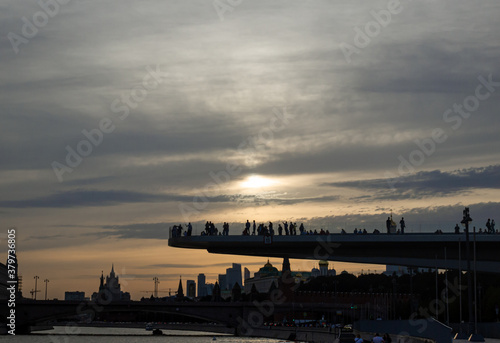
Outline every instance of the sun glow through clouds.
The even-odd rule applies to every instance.
[[[278,182],[271,180],[271,179],[256,175],[248,176],[245,180],[240,183],[240,186],[244,188],[261,188],[270,186],[275,184]]]

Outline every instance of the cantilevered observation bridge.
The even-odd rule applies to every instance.
[[[346,234],[275,236],[247,235],[212,235],[170,237],[168,243],[171,247],[195,249],[204,249],[211,253],[271,257],[284,257],[302,259],[324,260],[372,264],[380,264],[442,269],[467,269],[467,257],[469,257],[471,268],[474,267],[474,250],[476,271],[487,272],[500,272],[500,234],[469,234],[468,242],[465,233],[454,234],[450,233],[440,234],[430,233],[380,234]]]

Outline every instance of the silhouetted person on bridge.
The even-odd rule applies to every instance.
[[[401,221],[400,219],[401,234],[404,234],[404,230],[406,226],[405,224],[404,217],[402,217]]]
[[[455,230],[455,234],[459,234],[460,232],[460,228],[458,224],[459,223],[457,223],[454,229]]]
[[[490,219],[489,217],[485,225],[487,229],[487,232],[490,233],[491,231],[491,224]]]
[[[390,234],[391,224],[391,220],[389,216],[386,221],[386,224],[387,234]]]

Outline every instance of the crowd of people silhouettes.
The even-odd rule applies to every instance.
[[[302,222],[299,226],[297,231],[297,223],[284,221],[279,223],[277,229],[275,229],[275,224],[269,220],[267,225],[264,223],[257,224],[254,219],[252,223],[247,219],[241,235],[249,235],[272,236],[277,235],[281,236],[312,235],[329,235],[330,231],[322,229],[318,230],[307,230]],[[229,236],[229,223],[224,222],[220,231],[211,221],[205,222],[205,228],[200,234],[212,236],[217,235]],[[399,222],[399,229],[393,220],[392,215],[386,219],[386,226],[387,234],[405,234],[406,223],[403,216]],[[191,223],[187,223],[185,231],[182,224],[174,225],[172,229],[172,237],[191,236],[193,228]],[[488,218],[484,230],[481,228],[475,232],[479,234],[498,234],[498,229],[495,229],[495,220]],[[364,235],[368,234],[368,230],[355,228],[352,234],[359,235]],[[454,229],[455,234],[460,234],[461,232],[458,222]],[[439,234],[443,234],[442,229],[437,229],[434,233]],[[374,229],[372,234],[380,234],[379,229]],[[342,228],[340,234],[344,235],[348,233]]]
[[[251,224],[248,219],[245,224],[245,227],[242,233],[244,235],[251,235],[272,236],[276,235],[276,234],[280,236],[284,235],[288,236],[289,235],[293,236],[296,235],[321,235],[330,234],[327,229],[326,231],[322,229],[318,232],[317,230],[306,230],[303,223],[300,224],[297,234],[297,223],[284,221],[284,222],[278,224],[277,230],[274,229],[275,225],[270,221],[267,225],[264,223],[256,224],[255,219]]]

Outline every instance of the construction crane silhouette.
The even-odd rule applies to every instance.
[[[42,292],[39,290],[32,290],[34,289],[30,290],[30,293],[33,300],[35,298],[33,297],[37,294],[35,293]],[[36,301],[36,296],[35,299]]]
[[[157,298],[158,298],[158,293],[165,293],[168,291],[164,290],[160,290],[158,289],[158,285],[160,282],[157,276],[153,278],[154,284],[154,289],[152,293],[152,297]],[[170,297],[171,295],[171,288],[169,288],[168,293]],[[139,291],[145,293],[150,293],[151,291],[147,290],[149,291]],[[173,293],[177,294],[177,290]]]

